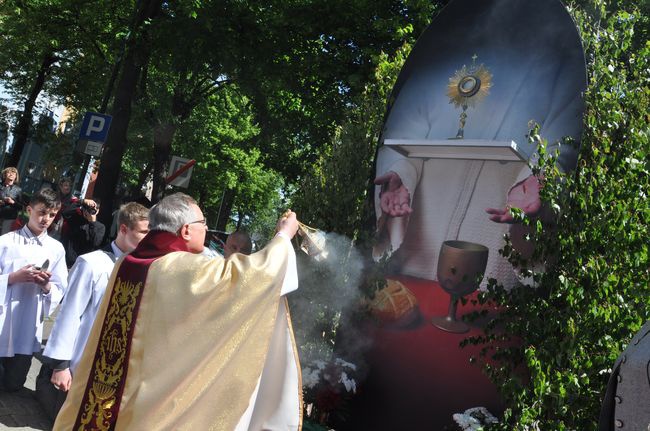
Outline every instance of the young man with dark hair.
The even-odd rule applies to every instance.
[[[2,367],[2,389],[8,391],[18,391],[23,385],[30,367],[33,353],[40,351],[43,327],[43,316],[48,316],[60,302],[67,285],[67,268],[65,262],[65,253],[61,243],[49,237],[47,231],[60,207],[60,201],[54,191],[45,189],[34,194],[27,208],[29,219],[26,225],[20,229],[0,236],[0,363]]]

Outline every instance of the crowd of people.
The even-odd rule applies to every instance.
[[[201,430],[226,420],[235,430],[281,423],[282,429],[298,429],[300,421],[300,378],[294,342],[282,296],[298,287],[294,255],[290,242],[299,227],[294,213],[288,212],[278,221],[277,237],[263,250],[252,255],[251,239],[245,232],[235,232],[226,239],[223,256],[204,250],[207,222],[197,202],[181,192],[166,197],[150,209],[137,202],[124,203],[115,215],[116,237],[105,242],[106,227],[97,220],[99,201],[74,197],[70,180],[61,180],[56,191],[46,187],[32,195],[25,206],[27,220],[20,224],[22,194],[18,184],[18,173],[13,167],[2,170],[2,202],[3,234],[0,238],[0,390],[10,392],[23,388],[34,354],[42,351],[43,365],[37,380],[37,396],[55,422],[55,429],[102,429],[116,425],[159,424],[163,428],[175,423],[195,423]],[[205,407],[206,401],[224,398],[235,408],[229,414]],[[149,373],[173,357],[177,365],[164,376]],[[42,350],[44,318],[56,316],[51,333]],[[141,387],[144,382],[163,391],[144,394]],[[237,398],[232,396],[232,385],[243,385]],[[218,379],[220,383],[206,389],[205,382]],[[238,306],[227,312],[233,300]],[[223,354],[224,347],[235,350]],[[219,333],[205,328],[220,328]]]

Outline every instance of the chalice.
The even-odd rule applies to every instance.
[[[475,291],[483,278],[488,258],[488,248],[480,244],[456,240],[448,240],[443,243],[441,247],[438,260],[437,275],[439,285],[451,296],[448,314],[444,316],[435,316],[431,319],[433,325],[445,331],[455,333],[464,333],[469,331],[470,326],[456,318],[456,312],[458,299]]]

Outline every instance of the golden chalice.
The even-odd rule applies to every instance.
[[[441,247],[438,260],[437,275],[439,285],[451,296],[448,314],[444,316],[435,316],[431,319],[433,325],[445,331],[455,333],[464,333],[469,331],[469,325],[455,318],[458,299],[475,291],[483,278],[487,263],[489,249],[482,245],[465,241],[450,240],[444,242]]]

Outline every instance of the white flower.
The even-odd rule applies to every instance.
[[[315,387],[319,383],[320,379],[320,369],[315,369],[305,368],[302,372],[302,378],[303,386],[311,389]]]
[[[347,392],[351,392],[356,393],[356,383],[354,379],[348,377],[345,371],[341,373],[340,381],[344,386]]]
[[[335,363],[336,364],[340,366],[348,368],[354,371],[356,371],[357,367],[353,364],[346,361],[340,358],[336,358]]]
[[[463,414],[453,414],[453,420],[465,431],[474,431],[483,429],[484,425],[496,423],[498,422],[497,418],[492,415],[485,407],[477,407],[466,410]]]
[[[457,413],[452,415],[453,419],[463,431],[472,431],[477,430],[481,427],[481,423],[473,417],[467,414],[461,414]]]
[[[347,374],[352,371],[356,371],[357,366],[340,358],[336,358],[333,362],[327,362],[320,360],[316,360],[302,370],[303,387],[311,389],[324,382],[330,385],[334,386],[338,384],[342,384],[347,392],[356,393],[356,381]],[[334,368],[330,367],[334,364]],[[325,371],[327,368],[328,372]]]

